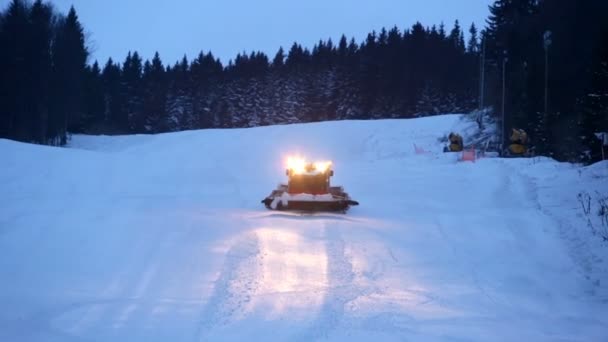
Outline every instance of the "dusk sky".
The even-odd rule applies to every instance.
[[[67,13],[69,6],[73,4],[87,33],[87,42],[92,52],[91,61],[97,59],[103,64],[109,56],[118,61],[123,61],[128,51],[137,51],[145,58],[151,58],[157,50],[165,64],[172,64],[186,54],[190,60],[201,51],[210,51],[225,64],[239,52],[264,51],[271,59],[281,45],[287,51],[295,40],[309,49],[320,39],[332,38],[335,44],[343,33],[349,38],[353,37],[360,43],[370,31],[396,26],[403,30],[418,21],[427,26],[444,22],[447,30],[451,29],[455,19],[459,19],[466,32],[473,21],[479,27],[483,27],[488,13],[488,6],[494,0],[377,0],[369,1],[335,0],[308,0],[304,1],[274,0],[154,0],[52,0],[53,4],[62,12]],[[5,9],[11,0],[0,0],[0,8]]]

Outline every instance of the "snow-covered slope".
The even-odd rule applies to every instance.
[[[50,148],[0,140],[2,204],[0,210],[0,341],[61,341],[350,340],[478,340],[530,341],[557,340],[599,341],[608,338],[608,245],[590,232],[576,196],[580,191],[608,194],[608,163],[601,163],[585,168],[542,159],[483,159],[476,162],[457,162],[456,154],[444,154],[438,139],[452,130],[467,131],[470,126],[456,114],[422,119],[336,122],[228,130],[193,131],[149,136],[99,137],[75,136],[70,148]],[[284,177],[284,160],[289,154],[334,161],[334,183],[344,185],[351,196],[362,204],[345,214],[300,215],[267,211],[260,202]],[[430,153],[414,154],[414,144]]]

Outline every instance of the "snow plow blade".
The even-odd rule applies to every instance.
[[[281,185],[278,189],[273,191],[270,195],[261,201],[267,209],[274,210],[289,210],[300,211],[323,212],[346,212],[352,206],[360,204],[357,201],[353,200],[339,187],[330,187],[330,193],[318,195],[304,194],[290,194],[286,191],[287,185]]]
[[[348,210],[351,205],[358,205],[358,202],[350,200],[345,201],[341,200],[328,202],[297,201],[289,201],[286,206],[281,203],[279,203],[276,207],[272,208],[272,199],[266,199],[261,202],[264,203],[268,209],[273,210],[277,210],[321,212],[344,212]]]

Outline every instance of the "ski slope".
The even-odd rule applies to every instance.
[[[0,140],[2,204],[0,208],[0,341],[404,341],[604,341],[608,339],[608,246],[588,228],[576,197],[580,191],[608,193],[608,162],[582,167],[545,159],[481,159],[474,163],[457,161],[457,155],[441,153],[443,146],[437,139],[453,130],[471,132],[474,126],[457,114],[408,120],[348,121],[226,130],[190,131],[170,134],[109,137],[75,136],[69,148],[53,148]],[[304,215],[267,211],[260,202],[284,177],[284,160],[293,153],[334,162],[333,183],[343,185],[352,197],[362,203],[345,214]],[[413,143],[429,152],[415,155]]]

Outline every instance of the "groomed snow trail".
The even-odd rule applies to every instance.
[[[584,221],[577,222],[575,181],[608,193],[607,163],[588,172],[545,159],[525,160],[483,159],[473,163],[457,162],[456,154],[443,154],[438,138],[454,130],[465,130],[470,125],[457,114],[412,120],[349,121],[230,130],[193,131],[149,136],[99,137],[76,136],[69,148],[50,148],[0,140],[0,153],[5,163],[0,173],[3,201],[0,212],[0,341],[238,341],[242,340],[315,341],[319,340],[532,341],[604,341],[608,336],[608,278],[602,249],[579,251],[571,239],[584,239]],[[309,215],[265,210],[260,202],[284,177],[284,161],[288,155],[297,153],[314,158],[334,160],[334,183],[342,185],[360,204],[345,215],[328,213]],[[416,156],[413,144],[430,153]],[[560,206],[546,204],[549,199],[560,199]],[[563,211],[571,212],[572,220],[565,222]]]

